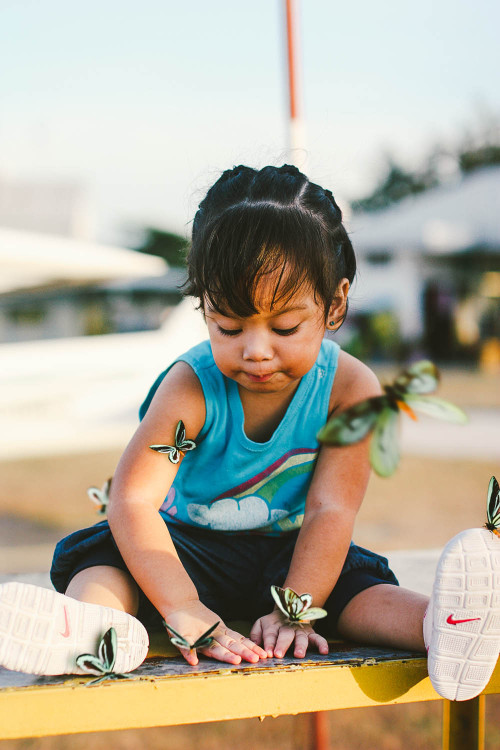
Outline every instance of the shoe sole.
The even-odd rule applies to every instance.
[[[431,681],[437,692],[446,699],[460,701],[470,699],[480,694],[487,684],[495,667],[500,649],[500,540],[486,529],[470,529],[455,536],[445,547],[438,563],[432,598],[433,629],[428,656],[428,670]]]
[[[25,583],[11,582],[0,586],[0,664],[10,670],[43,675],[74,674],[86,674],[76,664],[76,657],[84,653],[97,654],[98,645],[105,632],[111,627],[115,628],[117,636],[117,653],[114,672],[129,672],[138,667],[147,656],[149,641],[146,629],[136,618],[116,609],[82,602],[51,590]]]

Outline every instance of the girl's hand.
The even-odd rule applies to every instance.
[[[170,625],[190,643],[194,643],[202,634],[218,621],[221,622],[212,634],[213,640],[210,645],[198,650],[203,654],[217,660],[234,664],[239,664],[243,659],[252,663],[258,662],[260,658],[267,658],[266,652],[259,646],[241,634],[227,627],[218,616],[199,601],[195,600],[177,610],[171,610],[165,620]],[[180,653],[191,666],[198,665],[197,651],[179,648]]]
[[[315,645],[320,653],[325,655],[329,652],[328,644],[325,638],[314,632],[311,624],[291,625],[284,622],[281,614],[276,610],[258,619],[254,624],[250,633],[250,637],[256,644],[262,644],[269,657],[283,658],[289,648],[294,642],[294,657],[299,658],[305,657],[308,645]]]

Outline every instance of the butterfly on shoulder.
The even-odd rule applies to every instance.
[[[160,444],[150,445],[149,448],[160,453],[166,454],[172,463],[177,464],[187,451],[190,451],[196,448],[196,442],[186,438],[186,432],[184,424],[182,420],[177,423],[174,441],[174,445],[166,445]]]
[[[282,613],[285,617],[287,622],[291,624],[305,624],[312,620],[316,620],[327,616],[326,610],[318,607],[311,607],[312,599],[312,594],[306,593],[300,595],[290,588],[281,588],[272,584],[271,589],[271,593],[275,602]]]
[[[97,511],[101,516],[106,514],[109,502],[109,491],[111,486],[112,478],[109,478],[100,489],[94,486],[89,487],[87,490],[87,494],[89,498],[97,507]]]
[[[423,360],[413,364],[400,374],[392,383],[383,387],[384,394],[361,401],[329,420],[317,435],[319,442],[332,446],[340,446],[351,445],[363,439],[369,432],[373,432],[370,444],[370,462],[375,472],[380,476],[386,477],[392,475],[398,466],[400,456],[397,432],[399,413],[404,412],[414,420],[417,420],[416,412],[458,424],[467,423],[467,416],[460,408],[443,399],[427,395],[436,389],[440,378],[438,368],[430,361]]]
[[[218,621],[200,636],[195,642],[191,644],[170,625],[164,621],[164,625],[168,631],[170,631],[173,635],[169,635],[171,643],[179,648],[186,649],[190,651],[205,648],[211,644],[214,639],[212,635],[213,632],[221,622]]]
[[[487,501],[487,521],[485,525],[485,528],[491,531],[499,537],[500,537],[500,489],[499,484],[496,478],[492,476],[489,483]]]

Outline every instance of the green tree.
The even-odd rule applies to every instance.
[[[165,231],[152,227],[147,227],[144,231],[144,236],[141,245],[135,248],[137,251],[161,257],[172,267],[184,267],[186,264],[186,253],[189,242],[180,235],[170,232]]]

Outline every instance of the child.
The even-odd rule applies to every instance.
[[[443,554],[429,611],[427,597],[399,587],[386,559],[354,545],[350,538],[370,475],[367,440],[349,447],[320,447],[315,436],[330,416],[381,392],[373,372],[323,336],[342,324],[357,263],[332,193],[311,182],[293,166],[255,170],[241,165],[222,174],[200,205],[194,221],[187,292],[198,299],[210,339],[178,358],[156,381],[141,409],[142,421],[120,461],[111,486],[108,521],[72,534],[57,545],[51,575],[55,588],[66,596],[18,584],[7,584],[0,592],[0,618],[22,606],[27,619],[26,632],[36,632],[40,642],[24,648],[22,636],[10,630],[0,646],[0,662],[8,668],[42,673],[79,672],[74,660],[79,653],[95,650],[96,639],[112,624],[118,632],[117,672],[135,669],[147,655],[147,628],[161,627],[162,619],[191,643],[217,622],[212,642],[200,652],[230,665],[291,654],[300,659],[310,646],[327,655],[327,636],[337,635],[360,642],[429,652],[429,668],[434,685],[444,697],[466,699],[482,691],[496,663],[500,642],[500,596],[494,593],[492,578],[499,567],[498,542],[488,530],[469,530],[453,539]],[[272,584],[312,594],[313,604],[327,609],[327,618],[298,627],[288,624],[273,603],[269,589]],[[250,639],[227,627],[227,620],[251,619]],[[198,663],[196,650],[179,649],[190,666]],[[163,455],[150,447],[159,444],[170,446]]]

